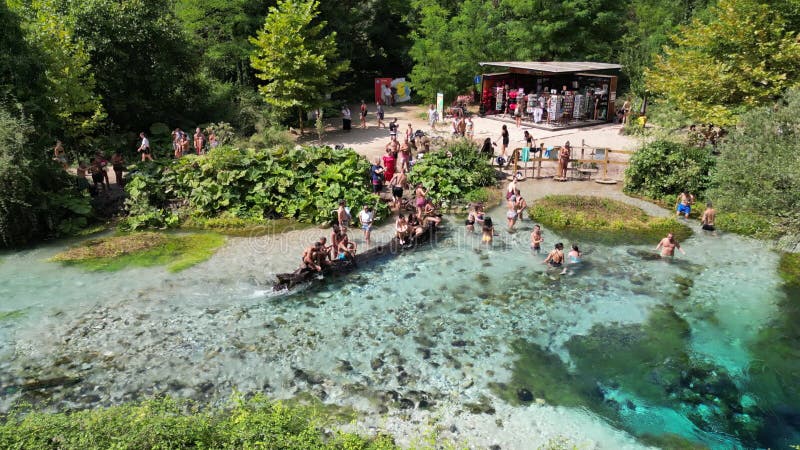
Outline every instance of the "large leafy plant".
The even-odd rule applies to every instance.
[[[633,193],[659,200],[669,196],[672,201],[675,195],[685,191],[702,197],[710,183],[710,174],[714,167],[715,161],[709,149],[699,148],[667,140],[657,140],[645,145],[632,156],[629,167],[625,170],[625,181],[624,192]]]
[[[442,150],[425,155],[423,159],[415,165],[409,177],[409,181],[413,184],[420,183],[427,189],[429,198],[436,202],[445,205],[466,198],[468,194],[482,187],[494,185],[496,181],[496,175],[494,170],[487,162],[486,158],[479,155],[477,146],[472,142],[462,140],[448,145]]]
[[[345,200],[354,210],[366,204],[376,207],[380,216],[386,216],[386,207],[371,191],[367,182],[369,165],[366,160],[351,150],[334,150],[324,147],[308,147],[293,149],[279,147],[269,150],[242,149],[231,147],[219,147],[203,157],[189,156],[175,162],[158,162],[144,166],[126,187],[129,197],[126,203],[130,214],[124,223],[124,228],[133,229],[177,224],[178,220],[170,206],[184,204],[183,212],[197,217],[215,217],[222,214],[251,219],[276,218],[289,218],[310,223],[324,223],[331,220],[339,200]]]

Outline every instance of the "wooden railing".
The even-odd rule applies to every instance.
[[[618,181],[608,178],[608,167],[613,164],[622,165],[629,165],[628,160],[610,160],[611,153],[629,155],[634,154],[636,151],[593,147],[587,145],[582,140],[581,147],[571,147],[570,158],[568,171],[578,172],[581,178],[591,179],[591,175],[597,175],[602,171],[602,175],[595,178],[598,183],[612,184]],[[526,161],[521,161],[522,148],[513,149],[514,164],[512,174],[522,171],[527,178],[527,171],[532,169],[535,174],[532,178],[537,179],[543,178],[541,175],[542,163],[552,162],[558,165],[558,156],[562,148],[561,146],[552,146],[548,157],[544,157],[544,154],[537,149],[538,157],[530,158]],[[524,166],[520,167],[520,162],[524,162]],[[527,163],[534,163],[530,168]],[[580,157],[575,156],[579,150]],[[531,148],[530,154],[535,154]],[[602,153],[602,157],[598,156]]]

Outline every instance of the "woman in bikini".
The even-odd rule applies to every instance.
[[[491,217],[485,217],[483,222],[482,231],[482,242],[489,244],[493,241],[494,229]]]
[[[564,260],[563,243],[556,243],[554,249],[548,255],[544,261],[545,264],[548,264],[552,267],[562,267]]]
[[[423,209],[426,203],[426,199],[427,191],[423,187],[422,183],[417,183],[415,190],[415,200],[416,212],[418,217],[422,217],[423,213]]]
[[[409,227],[408,223],[403,214],[399,214],[395,224],[396,236],[400,242],[401,245],[405,245],[405,241],[408,236]]]

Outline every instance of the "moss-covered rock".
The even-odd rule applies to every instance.
[[[644,244],[656,242],[670,232],[674,233],[678,240],[684,240],[692,234],[689,228],[674,218],[658,218],[647,215],[642,209],[614,200],[595,197],[567,195],[553,195],[537,200],[529,209],[529,215],[531,219],[559,232],[568,238],[577,241],[588,240],[610,244],[624,243],[631,244]]]
[[[88,240],[52,257],[50,261],[73,265],[94,271],[115,271],[131,266],[147,267],[151,266],[164,265],[172,272],[183,270],[210,258],[218,247],[224,243],[224,237],[210,233],[181,235],[160,233],[136,233],[127,235]]]

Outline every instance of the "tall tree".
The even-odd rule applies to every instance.
[[[94,72],[98,93],[102,96],[104,106],[111,121],[126,128],[143,128],[154,122],[174,121],[184,117],[193,111],[201,94],[192,83],[193,75],[192,66],[201,62],[190,60],[191,48],[176,18],[171,0],[84,0],[77,2],[62,0],[68,9],[68,19],[78,37],[86,44]]]
[[[280,0],[276,7],[271,7],[264,23],[264,27],[250,41],[257,47],[251,56],[251,64],[257,72],[256,77],[266,82],[258,88],[268,104],[282,110],[295,110],[298,115],[301,134],[303,131],[303,112],[324,105],[326,95],[336,90],[332,81],[349,67],[349,61],[339,59],[335,43],[335,33],[323,34],[326,21],[315,21],[318,14],[318,1]]]
[[[51,128],[63,138],[73,141],[78,141],[95,132],[106,116],[99,96],[95,91],[95,79],[89,61],[89,54],[83,41],[76,37],[71,27],[58,7],[59,0],[30,0],[17,3],[16,7],[25,20],[24,27],[29,45],[37,49],[44,67],[45,85],[43,89],[49,104],[49,109],[53,119]]]
[[[787,22],[774,6],[754,0],[720,0],[709,12],[707,21],[695,19],[673,38],[674,45],[665,49],[665,55],[658,58],[654,68],[645,73],[648,89],[663,96],[693,120],[728,125],[736,124],[737,116],[752,107],[770,102],[782,95],[785,90],[800,83],[800,43],[795,32],[790,30]]]

